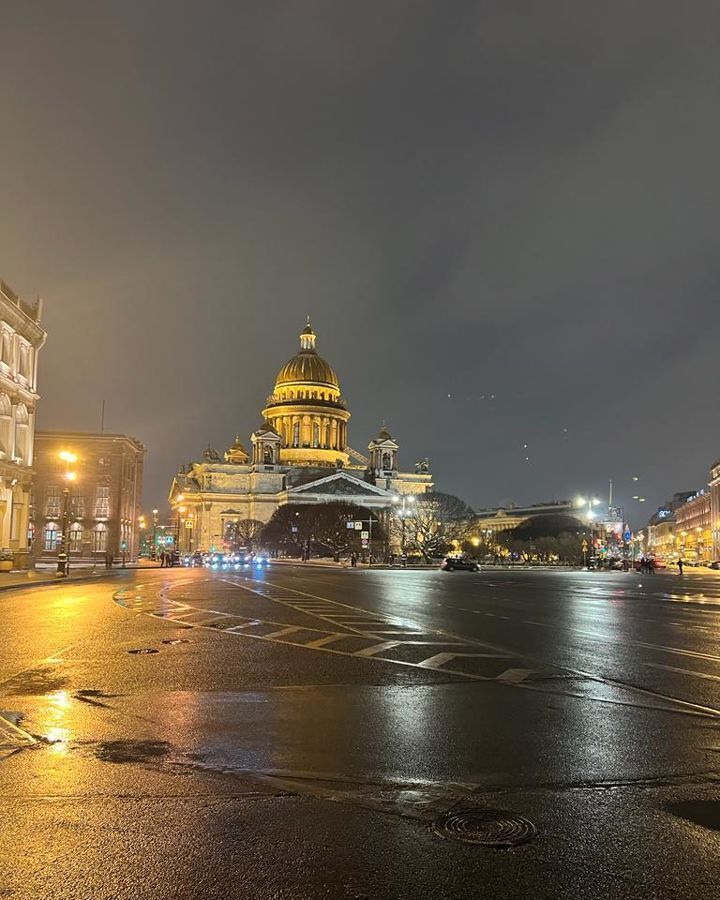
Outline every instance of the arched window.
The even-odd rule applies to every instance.
[[[71,524],[69,531],[69,551],[80,551],[81,547],[83,530],[82,526],[78,521]]]
[[[274,461],[273,452],[272,447],[265,447],[264,452],[264,463],[267,464],[272,465]]]
[[[92,538],[92,546],[93,552],[104,552],[107,548],[107,529],[106,525],[102,523],[98,523],[93,529]]]
[[[325,435],[324,446],[329,449],[330,446],[330,436],[331,430],[329,424],[326,424],[325,429]]]
[[[0,394],[0,455],[7,457],[11,452],[11,425],[12,407],[9,397],[5,394]]]
[[[57,550],[58,544],[58,524],[50,522],[46,526],[43,533],[43,550],[53,552]]]
[[[312,426],[312,436],[313,434],[312,442],[312,446],[315,448],[319,447],[320,443],[320,427],[318,423],[314,422]]]
[[[294,391],[290,391],[289,394],[290,399],[293,400],[294,398]]]
[[[391,454],[388,452],[384,452],[382,456],[382,468],[386,470],[390,470],[392,466],[391,459]]]
[[[25,378],[28,378],[29,366],[29,349],[27,345],[21,342],[19,349],[18,374]]]
[[[15,443],[14,456],[18,460],[27,462],[28,450],[28,423],[29,419],[26,407],[21,403],[17,405],[15,413]]]
[[[11,365],[12,345],[12,335],[9,329],[3,327],[0,349],[0,359],[5,365],[9,366]]]
[[[293,447],[299,447],[300,443],[300,423],[296,421],[293,425]]]

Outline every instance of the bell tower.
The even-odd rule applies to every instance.
[[[370,453],[370,470],[375,478],[389,478],[397,476],[397,455],[399,446],[383,423],[379,434],[371,440],[368,446]]]

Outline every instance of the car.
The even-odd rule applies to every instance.
[[[709,563],[707,563],[707,567],[711,569],[718,570],[720,569],[720,560],[716,561],[713,561]]]
[[[446,571],[460,570],[476,572],[480,572],[480,566],[476,561],[463,557],[457,557],[447,556],[441,564],[441,570]]]
[[[198,567],[203,566],[204,562],[203,554],[199,551],[194,551],[196,552],[185,554],[182,558],[181,562],[184,567]]]

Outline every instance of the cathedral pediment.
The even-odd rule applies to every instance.
[[[339,473],[318,479],[290,489],[287,493],[289,502],[292,497],[304,494],[325,495],[332,497],[364,496],[369,497],[391,497],[390,492],[344,473]]]

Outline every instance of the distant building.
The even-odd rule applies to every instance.
[[[720,458],[711,466],[709,487],[710,489],[711,519],[712,557],[714,561],[720,560]]]
[[[516,507],[513,503],[507,506],[479,510],[474,520],[474,524],[479,531],[489,538],[497,533],[515,528],[532,518],[547,516],[568,516],[577,517],[578,511],[574,503],[569,500],[562,500]]]
[[[649,555],[665,561],[673,559],[675,554],[676,511],[696,493],[691,491],[675,493],[670,501],[660,507],[650,519],[645,531],[646,535],[643,552]]]
[[[36,457],[33,495],[34,559],[39,562],[56,560],[62,545],[64,490],[68,485],[68,547],[71,562],[104,562],[108,552],[115,560],[136,558],[139,552],[139,529],[145,448],[138,440],[121,434],[101,434],[78,432],[39,432],[35,436]],[[69,484],[65,479],[67,465],[58,456],[64,450],[77,454],[77,462],[72,465],[77,479]]]
[[[675,510],[675,530],[676,544],[675,549],[677,557],[689,561],[703,562],[712,560],[713,547],[711,509],[711,495],[710,490],[702,489]]]
[[[28,547],[29,541],[30,499],[34,445],[34,432],[37,401],[37,360],[39,351],[45,342],[46,334],[40,325],[41,304],[39,299],[33,303],[18,297],[5,282],[0,281],[0,551],[6,560],[12,557],[14,568],[27,568],[29,561]]]
[[[349,413],[334,368],[316,352],[316,336],[308,321],[300,336],[300,349],[281,367],[262,413],[263,422],[251,436],[249,453],[239,439],[222,455],[208,446],[202,458],[175,474],[170,492],[180,550],[221,548],[236,524],[245,520],[261,524],[267,522],[278,507],[288,504],[318,504],[342,500],[375,509],[390,509],[402,494],[423,494],[434,487],[427,459],[419,461],[411,472],[398,470],[399,445],[384,425],[368,445],[368,457],[351,448],[348,442]]]

